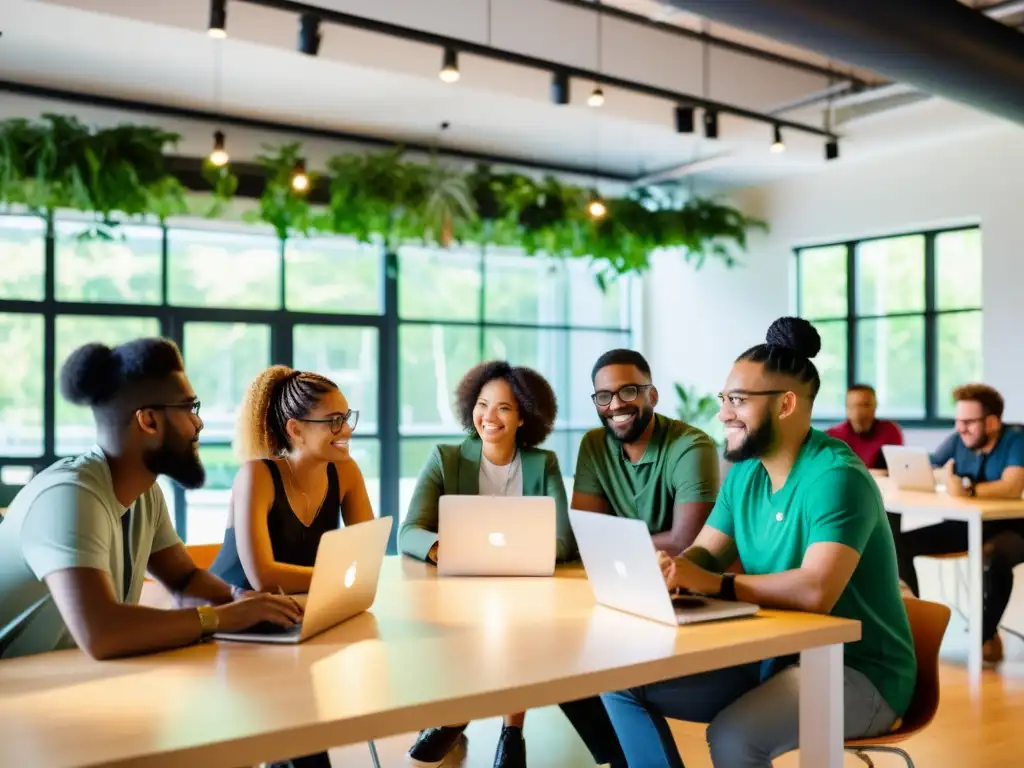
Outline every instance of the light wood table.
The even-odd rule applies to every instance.
[[[800,651],[806,672],[801,678],[801,765],[830,768],[842,766],[842,643],[860,639],[860,622],[815,615],[766,611],[754,618],[675,628],[594,605],[591,589],[581,569],[560,569],[556,578],[441,579],[421,563],[397,557],[387,558],[375,607],[301,646],[207,643],[178,651],[119,661],[93,662],[76,650],[0,662],[0,765],[39,768],[99,766],[239,766],[274,760],[442,724],[488,717]]]
[[[963,521],[967,523],[968,645],[968,674],[973,686],[980,684],[982,666],[982,632],[983,588],[982,583],[983,553],[982,523],[988,521],[1024,518],[1024,500],[999,500],[949,496],[944,492],[903,491],[897,488],[890,478],[875,475],[887,512],[897,513],[919,525],[924,517],[929,524],[948,520]]]

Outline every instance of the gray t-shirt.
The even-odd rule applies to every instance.
[[[502,496],[523,496],[522,460],[518,450],[511,463],[501,466],[491,463],[485,456],[481,456],[479,480],[479,495]]]
[[[99,446],[79,456],[60,460],[32,479],[15,497],[0,526],[0,643],[17,635],[2,654],[2,659],[76,647],[44,581],[49,574],[74,567],[94,568],[109,573],[116,597],[124,603],[138,604],[150,555],[181,542],[172,524],[162,491],[156,483],[140,496],[134,506],[131,521],[132,580],[125,595],[122,529],[122,516],[128,511],[115,497],[108,461]]]

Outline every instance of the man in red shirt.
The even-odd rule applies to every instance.
[[[844,442],[857,454],[869,469],[887,469],[882,452],[882,445],[902,445],[904,441],[900,427],[892,421],[876,419],[877,398],[873,387],[866,384],[856,384],[849,388],[846,397],[846,421],[827,430],[827,434]]]

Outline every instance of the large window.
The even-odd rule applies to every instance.
[[[982,273],[981,234],[977,227],[933,231],[797,249],[799,314],[815,323],[822,337],[822,352],[817,362],[822,378],[822,389],[816,404],[816,417],[833,418],[843,415],[846,387],[856,382],[870,383],[877,390],[880,415],[910,423],[937,423],[953,417],[952,388],[960,383],[980,380],[982,373],[981,282]]]
[[[9,375],[0,380],[0,466],[42,468],[60,457],[80,452],[96,440],[91,414],[64,401],[59,392],[59,368],[72,350],[92,340],[114,345],[139,336],[164,335],[180,345],[190,380],[202,403],[201,455],[208,473],[204,488],[187,492],[161,479],[178,530],[189,544],[222,541],[231,487],[239,463],[233,447],[240,403],[255,374],[274,363],[319,372],[335,380],[361,419],[351,446],[377,514],[404,516],[415,479],[434,444],[460,441],[463,433],[450,407],[455,386],[466,370],[484,359],[500,358],[536,368],[550,380],[559,400],[559,419],[547,446],[558,453],[564,476],[572,476],[579,437],[597,423],[590,400],[589,372],[596,357],[613,346],[630,346],[630,281],[624,279],[601,291],[585,260],[568,262],[527,256],[511,250],[408,248],[386,257],[379,248],[339,237],[295,239],[283,247],[273,235],[245,228],[221,232],[193,225],[125,225],[111,238],[97,238],[86,221],[60,215],[52,222],[29,216],[0,215],[0,352]]]

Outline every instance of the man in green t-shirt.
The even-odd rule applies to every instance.
[[[181,355],[174,342],[159,338],[138,339],[113,348],[93,343],[76,349],[63,364],[60,379],[62,394],[74,404],[91,406],[98,430],[97,445],[82,455],[60,460],[32,479],[15,497],[0,528],[0,660],[78,647],[97,660],[177,648],[194,643],[218,630],[240,631],[266,620],[289,627],[301,618],[301,609],[287,598],[270,594],[236,593],[225,582],[195,565],[174,529],[157,477],[164,474],[188,489],[202,486],[205,475],[198,451],[200,404],[184,372]],[[147,571],[187,608],[160,610],[138,605]]]
[[[720,417],[727,429],[727,459],[734,461],[709,520],[693,544],[681,557],[660,555],[668,587],[754,603],[764,607],[829,614],[861,621],[862,638],[844,648],[844,738],[877,736],[893,729],[908,708],[916,682],[916,662],[909,623],[898,585],[895,547],[878,488],[863,464],[844,443],[811,428],[812,404],[821,382],[811,359],[820,349],[820,338],[812,325],[798,318],[781,318],[769,328],[766,342],[750,349],[737,360],[722,392]],[[709,723],[707,738],[715,768],[770,768],[773,758],[798,747],[800,665],[794,656],[672,680],[602,696],[629,763],[652,768],[679,768],[683,765],[664,718]],[[721,573],[739,555],[744,575]]]
[[[633,350],[615,349],[602,355],[591,370],[595,393],[591,396],[604,427],[592,430],[583,437],[578,454],[572,501],[572,508],[644,520],[658,549],[676,555],[688,547],[704,524],[716,498],[719,482],[719,457],[714,443],[704,432],[683,422],[655,414],[659,391],[652,385],[651,370],[643,356]]]

